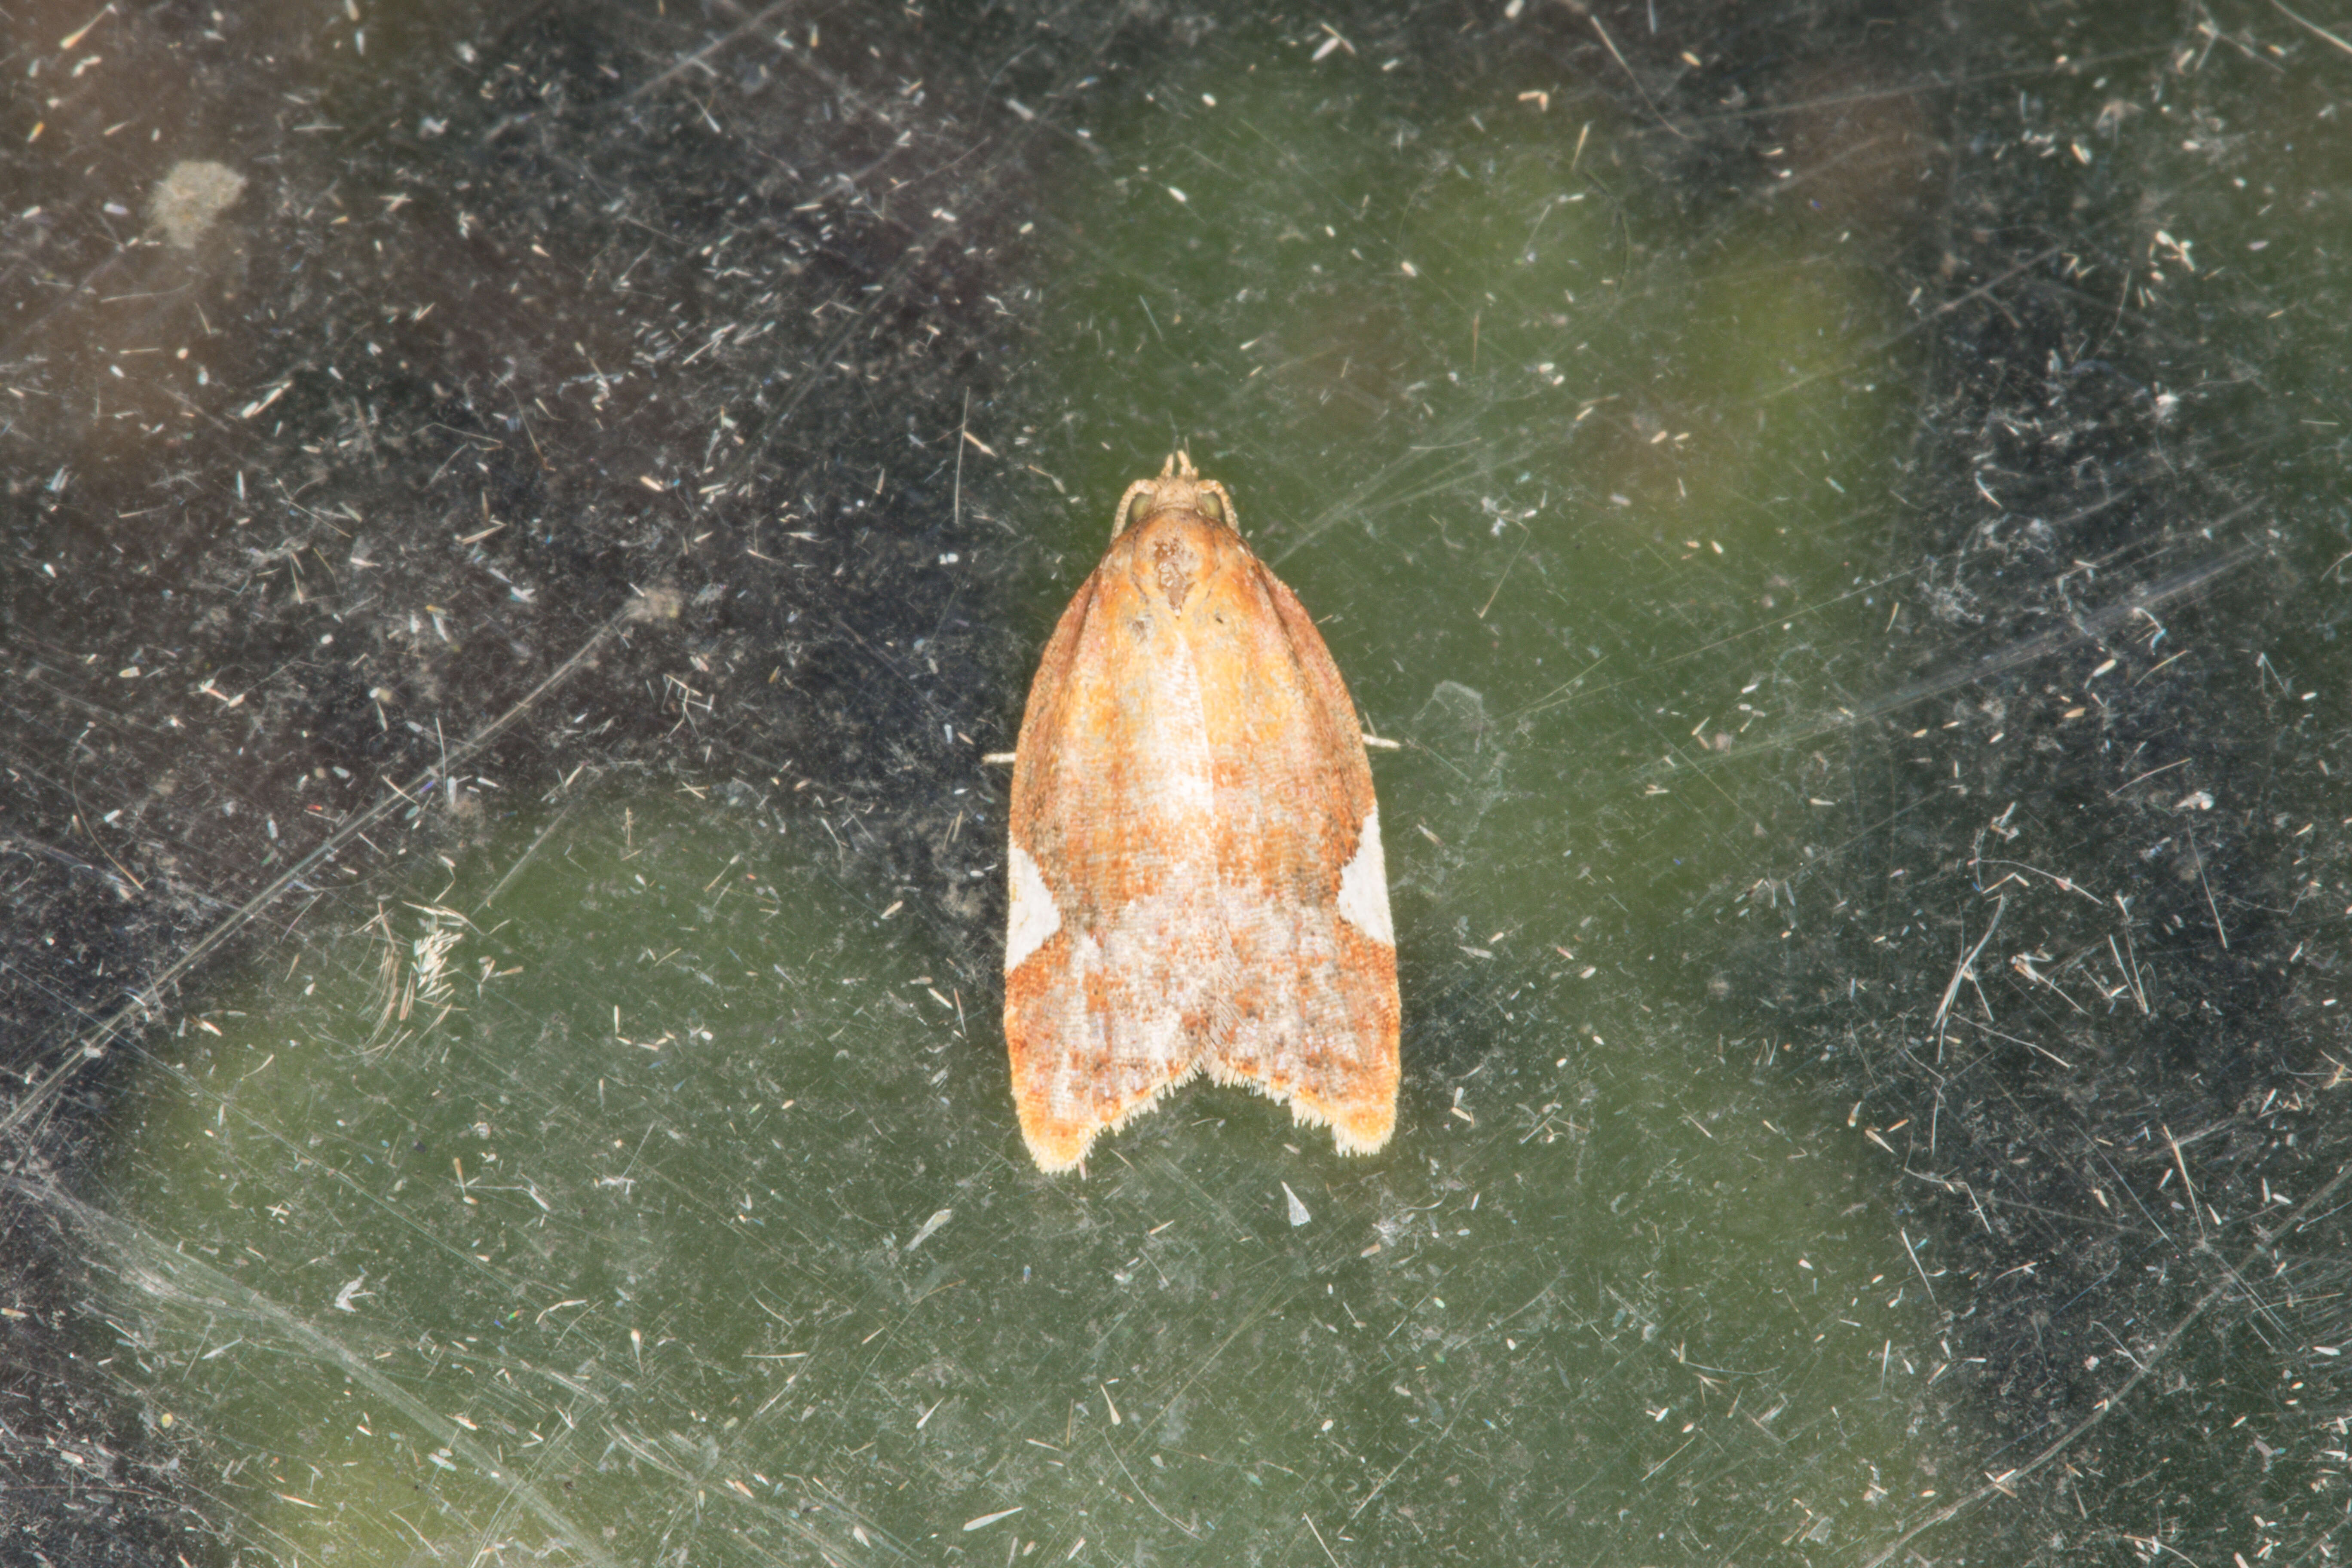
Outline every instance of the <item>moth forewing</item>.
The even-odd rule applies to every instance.
[[[1121,498],[1108,553],[1066,611],[1039,664],[1014,754],[1010,826],[1005,1026],[1023,1131],[1037,1164],[1050,1172],[1078,1164],[1098,1133],[1117,1128],[1194,1073],[1258,1089],[1311,1124],[1329,1123],[1341,1151],[1365,1153],[1384,1145],[1393,1127],[1399,1016],[1393,942],[1372,783],[1352,704],[1320,635],[1296,598],[1240,540],[1231,497],[1179,455]]]

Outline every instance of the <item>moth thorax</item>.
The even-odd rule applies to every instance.
[[[1171,534],[1163,534],[1152,543],[1150,553],[1152,579],[1172,612],[1180,613],[1195,580],[1199,563],[1192,548],[1181,539]]]

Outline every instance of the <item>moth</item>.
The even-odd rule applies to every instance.
[[[1194,1075],[1250,1087],[1289,1107],[1297,1123],[1330,1126],[1341,1152],[1367,1153],[1384,1146],[1394,1126],[1400,1017],[1393,932],[1373,784],[1354,706],[1321,636],[1298,601],[1242,540],[1231,495],[1179,453],[1121,498],[1108,552],[1066,610],[1042,656],[1018,735],[1011,788],[1004,1025],[1021,1127],[1032,1157],[1047,1173],[1078,1165],[1100,1132],[1116,1130]]]

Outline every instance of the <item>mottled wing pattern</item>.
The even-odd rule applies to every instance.
[[[1165,977],[1204,973],[1211,952],[1198,923],[1184,917],[1215,900],[1208,764],[1189,662],[1168,657],[1171,618],[1150,603],[1131,576],[1132,534],[1119,540],[1070,606],[1042,659],[1016,751],[1011,816],[1012,912],[1008,926],[1005,1024],[1022,1128],[1040,1167],[1058,1171],[1078,1163],[1098,1131],[1118,1126],[1199,1068],[1200,1001],[1169,987]]]
[[[1289,1105],[1300,1121],[1330,1125],[1342,1152],[1367,1152],[1384,1145],[1392,1130],[1398,1076],[1399,1013],[1393,942],[1373,784],[1352,703],[1319,633],[1293,594],[1227,532],[1227,549],[1243,561],[1211,581],[1212,601],[1230,591],[1244,613],[1200,626],[1193,642],[1205,689],[1225,696],[1207,712],[1211,751],[1219,770],[1218,860],[1229,946],[1214,981],[1223,1006],[1202,1065],[1216,1082],[1248,1084]]]
[[[1185,510],[1161,512],[1121,534],[1064,616],[1042,659],[1019,739],[1013,787],[1005,1026],[1023,1131],[1040,1166],[1054,1171],[1077,1163],[1098,1131],[1117,1127],[1195,1072],[1262,1089],[1307,1122],[1330,1122],[1342,1150],[1377,1149],[1392,1127],[1398,1024],[1393,953],[1370,774],[1346,690],[1311,620],[1229,528]]]

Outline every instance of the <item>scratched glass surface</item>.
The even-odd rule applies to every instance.
[[[1423,1530],[1495,1556],[1545,1552],[1547,1540],[1641,1553],[1657,1535],[1767,1551],[1766,1534],[1853,1530],[1939,1448],[1907,1434],[1908,1398],[1938,1355],[1927,1282],[1871,1196],[1869,1166],[1802,1097],[1756,1084],[1697,1042],[1605,1002],[1563,1014],[1531,980],[1489,999],[1488,1058],[1422,1089],[1410,1131],[1382,1158],[1344,1162],[1239,1091],[1192,1091],[1102,1151],[1083,1182],[1036,1176],[1013,1136],[992,1028],[905,931],[813,870],[763,812],[710,815],[660,799],[517,825],[257,994],[235,994],[158,1057],[108,1234],[126,1285],[123,1354],[155,1405],[236,1456],[220,1478],[241,1537],[291,1558],[349,1552],[372,1560],[494,1545],[612,1562],[935,1550],[992,1528],[972,1550],[1222,1557],[1327,1525],[1332,1542],[1399,1552]],[[1808,1509],[1759,1526],[1743,1500],[1759,1485],[1804,1497]]]
[[[10,252],[10,719],[5,1466],[11,1539],[62,1562],[880,1561],[1754,1563],[2326,1561],[2346,1514],[2344,862],[2339,106],[2352,49],[2294,13],[1996,8],[1890,26],[1861,7],[1424,9],[519,15],[406,10],[56,21],[24,53],[46,109],[15,149]],[[1022,1152],[996,1026],[1005,749],[1045,633],[1106,542],[1113,500],[1179,446],[1234,491],[1244,531],[1314,611],[1374,735],[1407,1022],[1397,1139],[1359,1161],[1247,1093],[1192,1085],[1052,1180]]]

